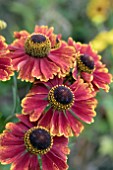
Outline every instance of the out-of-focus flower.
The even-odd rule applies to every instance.
[[[36,26],[34,31],[31,35],[26,31],[15,32],[14,34],[16,39],[9,47],[10,53],[9,57],[13,59],[12,60],[14,70],[18,71],[19,73],[18,78],[22,80],[33,82],[36,79],[34,78],[39,79],[42,81],[48,81],[48,80],[53,78],[55,74],[56,75],[60,76],[58,77],[64,77],[69,71],[71,67],[72,69],[74,59],[75,57],[75,51],[73,47],[69,47],[67,43],[66,42],[61,40],[61,36],[59,35],[53,34],[53,27],[48,28],[47,26]]]
[[[66,170],[68,169],[67,160],[67,156],[65,155],[69,154],[68,141],[68,139],[63,136],[59,137],[55,136],[54,138],[47,129],[41,126],[36,126],[36,123],[33,123],[29,122],[28,116],[25,116],[21,114],[16,116],[20,119],[20,122],[14,123],[10,123],[6,124],[6,129],[0,136],[0,162],[3,164],[8,164],[12,163],[11,168],[11,170],[40,170],[41,168],[39,164],[40,159],[41,159],[42,165],[42,169],[45,170]]]
[[[97,23],[101,23],[105,21],[108,17],[111,6],[110,4],[110,0],[90,0],[87,6],[87,15],[93,22],[99,24]]]
[[[75,47],[76,50],[78,54],[76,65],[73,70],[73,75],[74,79],[77,79],[78,73],[80,73],[80,76],[87,82],[92,84],[94,89],[98,91],[101,88],[105,90],[107,93],[109,90],[109,85],[112,81],[112,76],[109,72],[108,74],[108,70],[105,65],[101,61],[100,62],[101,56],[97,54],[97,52],[93,50],[90,44],[85,44],[77,43],[71,38],[68,39],[68,44],[71,46]]]
[[[30,91],[22,101],[22,105],[23,109],[22,111],[24,115],[29,115],[30,119],[30,121],[35,121],[39,119],[39,125],[43,126],[49,129],[51,133],[51,134],[61,136],[61,135],[65,135],[66,137],[74,135],[77,136],[82,132],[83,128],[83,126],[79,119],[87,123],[89,123],[93,122],[93,117],[97,114],[94,110],[97,104],[97,101],[94,97],[94,92],[93,94],[88,84],[83,82],[83,80],[79,78],[71,85],[65,84],[64,81],[66,79],[60,79],[57,77],[53,78],[55,79],[50,80],[47,82],[36,82],[33,87]]]
[[[94,39],[90,41],[90,43],[95,50],[99,52],[101,52],[107,48],[108,46],[113,45],[113,29],[109,30],[111,31],[104,31],[100,32],[97,36],[96,34],[96,38],[95,36]]]
[[[99,52],[103,51],[104,50],[108,47],[108,42],[110,37],[111,40],[110,36],[108,39],[108,32],[106,31],[102,31],[104,32],[100,32],[97,36],[96,34],[96,38],[95,36],[94,39],[90,41],[91,45],[92,45],[93,49]]]
[[[7,23],[3,20],[0,20],[0,30],[5,29],[7,27]]]
[[[8,55],[7,44],[5,42],[5,38],[2,36],[0,36],[0,80],[3,81],[9,80],[12,75],[14,74],[12,70],[11,59],[6,56]]]
[[[113,29],[109,30],[111,31],[108,31],[106,37],[107,35],[107,39],[108,45],[113,45]]]

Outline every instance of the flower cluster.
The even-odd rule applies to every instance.
[[[3,164],[11,164],[11,170],[41,170],[41,166],[43,170],[68,170],[67,157],[70,151],[68,147],[69,137],[73,136],[77,136],[84,130],[84,123],[92,123],[96,114],[95,107],[96,109],[97,103],[96,95],[101,88],[107,92],[109,91],[109,85],[112,81],[112,75],[108,71],[108,70],[101,60],[101,56],[97,52],[93,50],[91,44],[83,44],[76,42],[70,37],[69,37],[67,42],[62,39],[60,34],[55,34],[53,27],[48,28],[47,26],[35,26],[34,32],[30,34],[30,33],[24,30],[19,32],[14,32],[15,41],[10,44],[6,45],[3,37],[0,37],[0,80],[8,80],[13,75],[14,71],[18,72],[18,79],[32,83],[32,87],[21,102],[22,110],[22,114],[16,114],[16,117],[20,120],[16,123],[7,123],[6,128],[0,136],[0,162]]]

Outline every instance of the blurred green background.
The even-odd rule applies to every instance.
[[[97,8],[97,13],[100,12],[100,9],[105,8],[104,10],[108,10],[107,13],[102,12],[107,16],[104,21],[97,22],[92,20],[87,13],[87,8],[91,0],[47,0],[49,1],[43,0],[0,0],[0,19],[7,21],[7,28],[0,31],[0,32],[6,39],[8,44],[13,41],[13,32],[18,31],[24,29],[28,31],[33,32],[35,24],[42,25],[54,26],[56,34],[61,32],[63,39],[67,40],[70,35],[75,41],[79,41],[83,43],[87,43],[93,39],[102,31],[110,31],[113,27],[113,13],[112,0],[105,0],[111,2],[109,9],[106,9],[106,3],[103,8],[103,1],[101,0],[100,7],[93,6],[93,8]],[[97,113],[94,124],[89,125],[85,125],[85,129],[81,135],[77,138],[71,138],[69,146],[71,150],[68,161],[69,166],[69,170],[113,170],[113,84],[111,84],[109,93],[105,93],[102,89],[97,95],[98,105],[96,109]],[[30,87],[29,83],[22,82],[19,80],[16,81],[15,77],[12,77],[10,81],[4,82],[0,82],[0,132],[2,132],[4,128],[6,122],[11,121],[15,121],[15,117],[9,117],[13,112],[17,113],[21,112],[20,101],[25,95],[28,91]],[[99,53],[102,55],[102,60],[106,65],[108,69],[109,67],[109,72],[113,74],[113,47],[112,43]],[[0,164],[0,170],[9,170],[9,165],[4,166]],[[99,0],[95,0],[96,4],[98,4]],[[17,89],[15,89],[15,84],[17,84]],[[18,94],[15,97],[15,92]]]

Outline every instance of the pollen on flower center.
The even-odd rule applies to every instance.
[[[51,47],[51,43],[48,37],[42,34],[32,34],[32,35],[28,37],[26,41],[24,46],[26,53],[33,57],[38,58],[42,58],[47,56],[50,51]]]
[[[34,127],[30,129],[25,133],[24,140],[26,148],[28,151],[34,154],[44,154],[48,152],[51,148],[53,144],[53,139],[52,137],[46,128],[39,126],[41,127]]]
[[[92,73],[92,72],[94,69],[94,62],[93,58],[87,55],[82,55],[77,58],[77,62],[78,68],[82,71],[90,73]]]
[[[51,105],[57,110],[64,110],[68,109],[73,105],[74,101],[74,95],[70,88],[66,86],[62,85],[57,86],[59,85],[55,86],[50,90],[48,95],[48,99]]]

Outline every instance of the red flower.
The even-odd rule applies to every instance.
[[[28,116],[21,115],[17,115],[17,116],[20,120],[20,122],[16,123],[8,123],[6,126],[6,130],[4,130],[3,134],[0,135],[0,162],[3,164],[8,164],[12,163],[11,168],[11,170],[40,170],[39,159],[41,159],[42,163],[42,169],[45,170],[66,170],[68,169],[67,160],[67,156],[65,155],[69,154],[69,150],[67,146],[68,144],[68,139],[62,136],[60,137],[55,136],[55,137],[51,136],[51,135],[48,130],[40,126],[36,126],[36,123],[33,123],[29,122]]]
[[[5,38],[2,36],[0,36],[0,80],[5,81],[10,79],[10,75],[11,76],[14,74],[11,67],[12,67],[11,64],[11,59],[8,58],[7,55],[8,54],[7,45],[5,42]]]
[[[105,90],[107,93],[109,90],[109,85],[107,84],[110,84],[112,80],[112,76],[109,72],[108,74],[108,70],[105,65],[100,61],[101,57],[101,56],[96,53],[92,48],[90,44],[85,44],[77,43],[70,38],[68,40],[68,45],[73,46],[76,50],[78,54],[78,57],[76,59],[76,65],[73,70],[73,78],[76,79],[78,75],[79,71],[80,72],[80,76],[87,82],[92,84],[94,88],[94,89],[98,91],[101,88]]]
[[[48,128],[53,135],[65,135],[66,137],[70,136],[74,133],[75,136],[79,135],[79,133],[83,130],[83,126],[81,122],[77,119],[80,119],[85,122],[89,123],[93,122],[93,118],[96,114],[94,110],[97,104],[97,100],[94,97],[94,92],[93,94],[87,83],[84,83],[82,79],[78,79],[75,83],[70,86],[64,84],[62,79],[55,77],[55,78],[45,83],[46,82],[36,82],[32,89],[30,91],[24,99],[22,100],[23,114],[31,116],[30,117],[30,121],[37,121],[39,118],[39,125],[43,125],[43,126]]]
[[[22,80],[33,82],[36,79],[34,78],[39,79],[42,81],[48,81],[49,79],[53,79],[54,75],[58,75],[60,77],[64,77],[70,70],[70,68],[72,68],[75,56],[75,49],[72,47],[68,46],[68,44],[60,39],[60,35],[57,35],[53,33],[53,27],[48,28],[47,26],[36,26],[34,31],[31,35],[26,31],[15,32],[14,35],[16,39],[9,47],[10,53],[9,57],[11,57],[13,61],[12,60],[14,70],[18,71],[19,73],[18,78]]]

